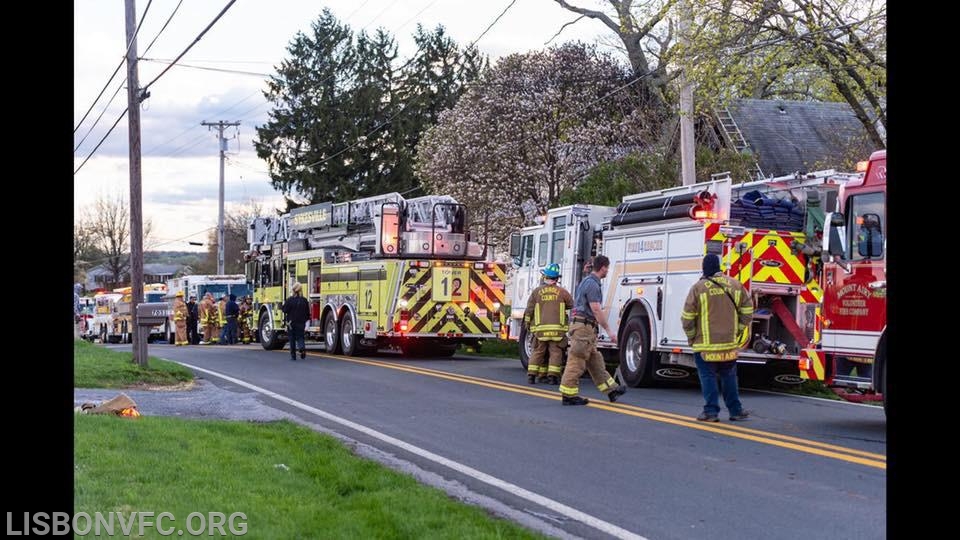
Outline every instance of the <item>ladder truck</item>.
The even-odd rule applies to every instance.
[[[448,196],[432,195],[407,199],[395,192],[340,203],[326,202],[294,209],[279,217],[257,217],[251,223],[248,232],[249,249],[245,253],[247,279],[253,285],[254,331],[264,349],[282,348],[288,338],[281,306],[297,281],[310,305],[311,317],[306,327],[307,341],[322,344],[327,353],[353,355],[378,349],[398,350],[407,355],[451,356],[460,345],[476,346],[484,340],[497,338],[502,324],[501,306],[504,302],[505,265],[493,262],[486,240],[468,228],[468,207]]]

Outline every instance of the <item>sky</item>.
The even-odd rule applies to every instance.
[[[297,31],[306,31],[325,6],[354,30],[385,28],[398,40],[400,58],[407,58],[414,50],[411,36],[418,22],[430,29],[441,23],[461,46],[474,41],[512,0],[238,0],[185,56],[150,87],[150,96],[141,106],[143,213],[153,224],[146,250],[206,251],[208,247],[191,245],[187,242],[205,243],[218,218],[219,164],[216,132],[200,122],[239,121],[241,126],[224,131],[229,138],[225,174],[225,207],[256,203],[267,212],[283,207],[283,196],[270,186],[265,163],[257,158],[253,147],[255,127],[266,122],[269,106],[262,95],[266,76],[286,55],[286,47]],[[127,118],[122,119],[96,152],[92,152],[127,105],[124,65],[85,120],[79,123],[125,54],[124,1],[74,0],[74,124],[74,169],[93,154],[74,176],[74,215],[89,209],[98,197],[129,196]],[[138,34],[139,76],[141,88],[160,74],[170,61],[182,52],[227,4],[227,0],[184,0],[164,31],[158,35],[179,0],[153,0]],[[542,49],[564,24],[577,17],[551,0],[518,0],[479,42],[477,47],[492,60],[511,53]],[[563,31],[550,45],[577,39],[593,43],[610,32],[602,23],[585,18]],[[579,0],[575,6],[601,8],[600,0]],[[137,21],[143,15],[148,0],[137,0]],[[228,73],[188,66],[242,71],[247,73]]]

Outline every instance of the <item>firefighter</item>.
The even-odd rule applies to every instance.
[[[681,323],[693,350],[705,403],[702,413],[697,417],[697,421],[718,422],[719,408],[719,395],[721,390],[731,421],[745,420],[751,413],[743,409],[738,393],[736,367],[737,352],[747,343],[753,312],[752,298],[739,281],[722,273],[718,255],[708,253],[702,261],[703,276],[689,290],[681,316]]]
[[[188,345],[186,324],[187,326],[188,309],[183,299],[184,295],[182,291],[178,291],[175,295],[174,305],[173,305],[175,328],[175,345],[179,346]]]
[[[208,345],[214,342],[216,337],[214,333],[215,327],[215,313],[213,297],[211,293],[207,291],[200,305],[200,320],[203,327],[203,340],[201,344]]]
[[[215,305],[216,310],[215,315],[216,326],[214,328],[214,342],[219,342],[219,344],[228,344],[225,334],[227,321],[226,316],[226,306],[228,299],[228,297],[225,293]]]
[[[601,281],[608,273],[610,261],[606,256],[598,255],[593,259],[593,271],[585,276],[577,288],[568,336],[570,340],[567,362],[561,378],[560,389],[563,405],[586,405],[590,400],[579,396],[579,382],[584,370],[588,371],[594,383],[601,392],[605,393],[611,402],[615,402],[626,391],[606,371],[602,355],[597,349],[598,326],[604,328],[612,342],[616,344],[616,336],[609,327],[606,315],[603,311]]]
[[[533,332],[535,345],[528,366],[528,384],[539,382],[554,385],[559,384],[559,378],[562,372],[562,350],[566,344],[567,321],[566,310],[573,306],[573,298],[569,292],[557,283],[560,277],[560,268],[558,264],[552,263],[542,270],[543,284],[531,292],[524,314],[524,322],[528,332]],[[549,366],[543,361],[549,350]]]
[[[252,306],[250,297],[247,296],[242,299],[240,306],[239,319],[238,319],[240,330],[242,343],[247,344],[251,342],[252,312]]]

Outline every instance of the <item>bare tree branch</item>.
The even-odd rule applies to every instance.
[[[549,39],[544,43],[544,47],[547,45],[560,35],[565,28],[574,24],[581,20],[586,15],[581,15],[573,20],[562,25],[558,31]]]

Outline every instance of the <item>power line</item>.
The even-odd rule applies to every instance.
[[[127,113],[128,109],[126,107],[118,118],[107,132],[101,139],[96,146],[84,160],[80,165],[74,172],[75,176],[77,173],[94,154],[99,148],[106,139],[112,132],[116,127],[120,121]]]
[[[124,86],[122,82],[117,88],[117,89],[97,118],[77,145],[74,149],[74,153],[80,148],[89,135],[93,130],[102,118],[107,110]]]
[[[486,29],[472,42],[468,48],[475,46],[485,35],[507,12],[516,2],[518,0],[513,0],[506,7]]]
[[[164,70],[140,90],[142,96],[147,95],[147,91],[152,84],[153,84],[170,69],[195,45],[196,45],[209,30],[227,11],[237,0],[230,0],[228,3],[220,12],[194,40],[175,58],[171,64],[167,66]]]
[[[130,48],[134,42],[137,35],[149,10],[153,0],[148,0],[147,5],[134,33],[133,37],[128,44],[123,58],[94,101],[90,106],[74,130],[74,134],[77,131],[92,110],[123,65],[125,61],[126,54],[129,52]]]
[[[178,10],[183,2],[183,0],[179,0],[177,5],[172,12],[164,24],[150,43],[145,49],[142,54],[146,54],[164,31],[167,27]]]
[[[394,30],[397,32],[408,24],[429,8],[434,4],[435,4],[437,0],[432,0],[419,11],[414,15],[408,19],[398,27]]]
[[[358,7],[345,18],[344,21],[348,20],[354,15],[362,9],[370,0],[364,0],[360,5],[359,7]]]
[[[191,65],[189,64],[179,63],[175,66],[180,67],[219,72],[248,75],[263,77],[269,77],[271,74],[238,70]],[[172,66],[175,63],[167,61],[142,57],[138,60],[153,62],[164,63]]]
[[[382,10],[369,22],[365,26],[361,28],[361,31],[365,30],[368,27],[375,22],[378,18],[395,4],[396,4],[397,0],[393,0]]]

